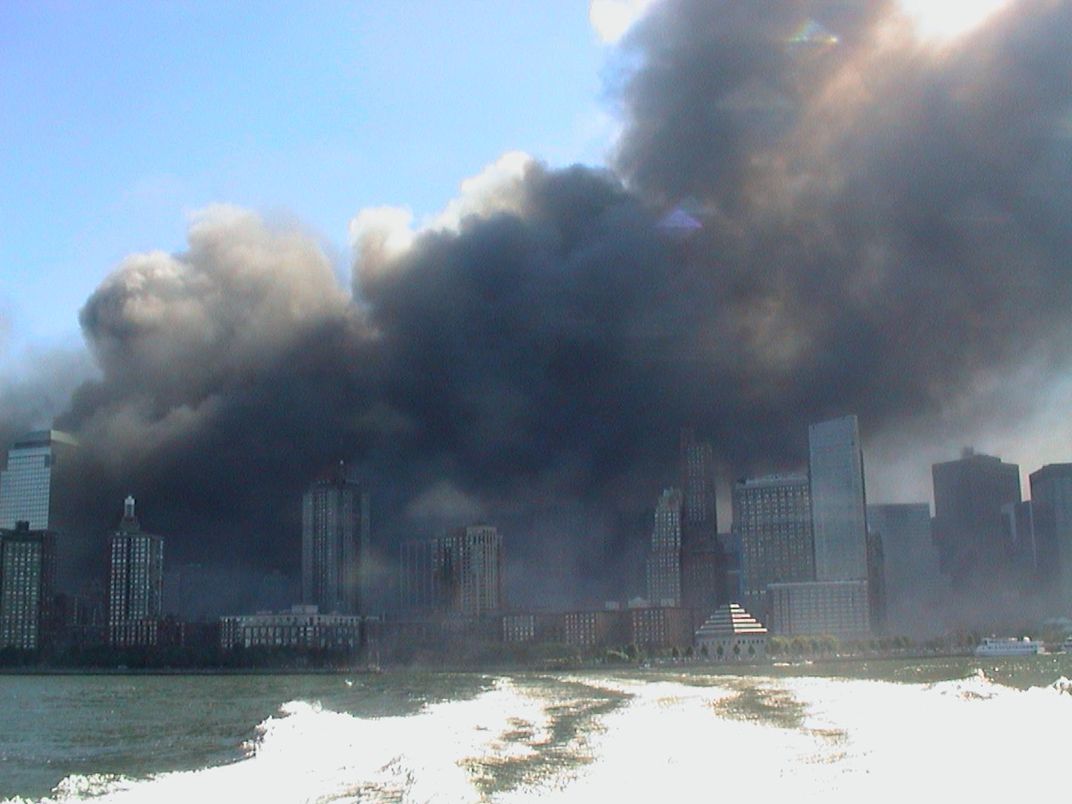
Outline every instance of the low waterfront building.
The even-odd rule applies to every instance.
[[[320,614],[316,606],[298,605],[285,612],[275,613],[263,612],[251,615],[224,616],[220,620],[220,645],[224,651],[238,648],[269,648],[322,650],[355,652],[361,647],[363,617],[356,615]]]
[[[694,642],[698,651],[707,658],[719,661],[759,660],[767,656],[767,629],[741,606],[735,603],[720,606],[695,633]]]
[[[785,636],[806,635],[831,635],[841,639],[865,639],[871,636],[868,582],[862,580],[794,583],[777,583],[768,585],[772,631],[776,634]]]
[[[563,642],[563,624],[564,616],[560,614],[541,612],[539,613],[510,613],[502,616],[502,642],[510,644],[533,642],[542,643]]]
[[[684,648],[692,644],[692,610],[681,607],[648,607],[646,608],[630,608],[625,612],[628,631],[625,642],[650,650],[655,649]]]

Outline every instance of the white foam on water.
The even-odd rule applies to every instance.
[[[552,736],[551,708],[582,696],[577,689],[502,680],[473,700],[440,702],[404,717],[361,718],[325,710],[314,703],[292,701],[260,726],[246,759],[227,765],[136,780],[97,775],[68,777],[54,790],[51,801],[152,802],[245,801],[270,802],[546,800],[698,801],[743,796],[751,800],[831,801],[838,802],[928,800],[951,793],[964,800],[1007,800],[1065,791],[1062,776],[1072,724],[1072,685],[1066,678],[1049,686],[1021,691],[993,683],[982,676],[927,685],[823,678],[709,678],[711,686],[588,675],[573,680],[630,696],[619,706],[599,715],[563,749],[583,756],[581,762],[551,764],[513,790],[498,790],[493,775],[501,764],[534,756]],[[752,690],[771,697],[758,705]]]
[[[1072,682],[1063,679],[1050,686],[1022,691],[992,683],[981,676],[930,685],[820,678],[752,679],[745,683],[792,695],[805,709],[799,724],[778,726],[780,719],[730,717],[718,706],[732,691],[670,683],[624,685],[635,695],[628,705],[604,718],[604,729],[591,740],[597,758],[569,787],[520,790],[504,798],[516,801],[538,796],[553,801],[625,800],[630,801],[702,801],[741,796],[753,800],[848,802],[930,800],[956,794],[957,800],[1004,801],[1047,794],[1067,795],[1062,771],[1067,759],[1067,736],[1072,730]],[[606,685],[624,686],[608,679]]]
[[[143,779],[97,776],[71,776],[64,780],[46,801],[161,802],[253,801],[258,802],[388,801],[473,801],[480,798],[473,773],[467,769],[467,759],[487,756],[516,757],[531,749],[504,738],[522,723],[530,724],[538,740],[548,726],[541,701],[519,692],[509,680],[499,680],[493,688],[471,700],[445,702],[427,706],[415,715],[366,719],[322,709],[317,703],[294,701],[282,705],[278,717],[270,717],[258,727],[258,736],[247,746],[248,758],[231,764],[192,771],[165,773]]]

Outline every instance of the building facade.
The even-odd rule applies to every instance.
[[[655,509],[653,530],[647,566],[647,594],[653,604],[661,606],[679,606],[682,599],[682,529],[684,498],[680,489],[672,488],[663,491]]]
[[[868,505],[868,526],[871,533],[881,539],[885,588],[887,632],[920,636],[919,626],[933,619],[927,615],[940,605],[948,591],[948,580],[940,573],[938,553],[932,537],[930,506],[926,503]]]
[[[0,530],[0,649],[9,648],[26,651],[36,651],[48,644],[51,634],[56,558],[55,534],[49,531],[29,529],[27,522],[20,522],[18,528]]]
[[[1020,474],[1018,465],[1005,463],[998,458],[966,450],[961,459],[932,465],[935,510],[934,535],[943,572],[949,576],[954,590],[973,590],[993,596],[1009,590],[1009,547],[1006,540],[1007,529],[1002,511],[1004,506],[1021,502]]]
[[[370,537],[370,494],[361,484],[347,478],[341,463],[330,475],[313,483],[303,497],[302,510],[302,596],[304,604],[317,606],[320,611],[347,614],[360,614],[367,605],[368,554]]]
[[[447,535],[430,540],[403,543],[400,552],[400,604],[403,609],[475,617],[500,611],[504,607],[502,536],[493,525],[474,525],[459,529]]]
[[[27,522],[32,531],[61,530],[68,524],[64,503],[74,479],[69,471],[78,443],[71,435],[55,430],[30,432],[14,442],[8,451],[5,468],[0,471],[0,529],[14,530],[18,522]]]
[[[795,583],[776,583],[769,586],[772,632],[785,636],[806,635],[829,635],[848,640],[866,639],[871,635],[869,592],[867,582],[862,580]]]
[[[1030,475],[1031,503],[1034,522],[1034,535],[1038,550],[1038,577],[1043,594],[1047,597],[1055,613],[1067,616],[1072,607],[1072,463],[1046,465]]]
[[[862,456],[857,418],[852,415],[809,426],[809,468],[816,580],[860,580],[868,578],[866,500]]]
[[[741,480],[735,483],[733,493],[733,532],[740,545],[741,573],[741,596],[745,607],[765,618],[767,609],[766,590],[770,583],[815,580],[810,494],[808,477],[796,475],[773,475],[765,477]]]
[[[157,644],[159,622],[162,616],[163,560],[164,542],[160,536],[142,532],[135,510],[135,499],[129,495],[124,502],[124,514],[119,526],[110,538],[110,565],[108,595],[108,623],[109,643],[115,646],[147,646]]]
[[[314,605],[299,605],[286,612],[221,617],[220,622],[220,645],[223,650],[259,648],[294,649],[337,651],[351,653],[355,652],[362,646],[363,618],[356,615],[321,614]]]

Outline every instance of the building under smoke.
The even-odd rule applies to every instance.
[[[317,606],[323,613],[360,614],[368,604],[367,586],[370,532],[370,494],[363,485],[345,477],[345,467],[341,464],[329,476],[314,482],[302,499],[302,595],[304,604]]]
[[[741,545],[741,587],[744,606],[763,620],[768,616],[767,587],[772,583],[796,581],[814,581],[815,571],[809,483],[805,475],[772,475],[759,478],[738,480],[733,489],[733,530]]]
[[[135,512],[135,499],[129,495],[125,500],[122,520],[110,540],[110,567],[108,593],[108,635],[109,643],[118,647],[157,645],[159,625],[162,614],[163,564],[164,540],[160,536],[143,532]]]
[[[19,522],[17,528],[0,530],[0,648],[35,651],[45,646],[51,637],[53,622],[52,613],[56,567],[56,541],[54,532],[43,530],[32,530],[26,522]]]
[[[684,500],[681,490],[670,488],[663,491],[656,505],[650,550],[647,562],[647,592],[649,601],[656,606],[680,606],[682,598],[682,525]]]
[[[499,611],[504,607],[502,536],[493,525],[472,525],[431,540],[406,542],[401,545],[399,577],[400,604],[403,610],[413,613],[475,617]]]
[[[1038,549],[1038,579],[1051,614],[1067,616],[1072,609],[1072,463],[1046,465],[1030,475],[1034,536]]]
[[[971,591],[984,594],[992,600],[1011,594],[1010,547],[1007,542],[1007,530],[1002,510],[1004,506],[1021,502],[1020,474],[1018,465],[1004,463],[1001,459],[967,450],[961,459],[932,465],[935,504],[934,537],[938,548],[942,571],[949,576],[955,591]]]
[[[75,438],[58,430],[42,430],[28,433],[14,442],[8,450],[6,465],[0,473],[0,528],[15,529],[17,521],[27,522],[31,530],[62,530],[67,524],[69,501],[64,499],[71,491],[75,479],[70,471],[74,452],[79,444]]]

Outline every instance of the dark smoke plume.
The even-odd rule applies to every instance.
[[[94,468],[84,510],[105,524],[128,489],[141,497],[144,523],[170,536],[170,556],[296,570],[299,494],[321,467],[351,459],[374,485],[379,546],[389,562],[395,541],[481,514],[502,526],[514,566],[539,565],[545,589],[571,589],[564,597],[605,594],[625,534],[643,532],[643,511],[671,481],[678,429],[688,423],[713,443],[723,468],[734,475],[797,465],[803,458],[808,421],[854,411],[872,434],[935,416],[983,376],[1001,373],[1029,354],[1053,376],[1068,364],[1072,190],[1072,6],[1042,1],[1012,3],[976,30],[945,44],[920,42],[890,3],[667,0],[655,6],[625,42],[616,89],[625,128],[609,170],[502,161],[434,224],[414,233],[397,211],[369,210],[355,220],[355,287],[346,294],[312,237],[230,208],[212,208],[191,224],[188,252],[131,256],[92,296],[81,314],[85,336],[103,376],[81,387],[59,424],[80,434]],[[537,597],[536,590],[516,588],[515,600]]]

